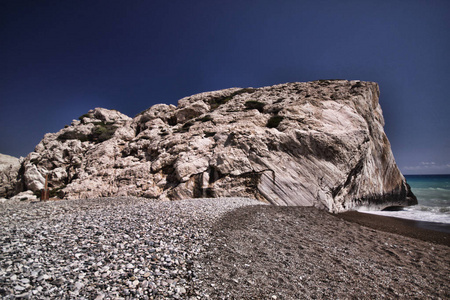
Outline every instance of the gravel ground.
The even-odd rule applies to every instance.
[[[166,202],[159,202],[146,199],[121,197],[83,200],[72,200],[31,203],[0,203],[0,296],[4,299],[212,299],[450,299],[449,282],[450,248],[444,244],[436,244],[396,234],[384,232],[353,223],[313,208],[301,207],[277,207],[265,205],[258,201],[244,198],[201,199]]]
[[[123,197],[81,200],[72,200],[29,203],[0,203],[0,296],[4,299],[29,298],[34,299],[66,298],[77,299],[115,299],[126,298],[149,299],[199,299],[207,297],[196,286],[196,274],[193,269],[198,255],[208,246],[209,234],[212,223],[225,213],[237,207],[261,203],[255,200],[240,198],[212,199],[201,199],[167,202],[160,202],[144,199]],[[197,264],[195,268],[201,270],[201,266]]]
[[[379,231],[344,220],[323,211],[308,207],[247,206],[229,212],[213,225],[210,242],[198,259],[202,268],[198,275],[197,286],[212,299],[450,299],[450,247],[423,241],[396,234]]]

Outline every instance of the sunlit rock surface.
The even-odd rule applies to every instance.
[[[17,193],[20,189],[18,185],[17,177],[19,172],[20,166],[20,159],[9,155],[0,154],[0,198],[9,197]]]
[[[25,190],[37,191],[43,187],[45,175],[48,174],[51,195],[66,198],[87,198],[113,196],[134,196],[174,200],[186,198],[211,197],[251,197],[277,205],[314,206],[336,212],[352,209],[361,206],[375,206],[380,208],[415,204],[417,201],[396,165],[388,140],[383,130],[384,120],[378,100],[379,92],[377,83],[339,80],[322,80],[306,83],[291,83],[259,88],[235,88],[199,94],[179,100],[178,106],[158,104],[132,118],[113,110],[95,108],[57,133],[48,133],[24,161],[22,180]]]

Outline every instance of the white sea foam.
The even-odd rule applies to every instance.
[[[407,207],[400,211],[364,211],[364,212],[387,216],[430,222],[436,222],[450,224],[450,175],[421,175],[417,176],[411,175],[409,176],[405,176],[411,187],[412,191],[418,199],[419,205]]]
[[[403,210],[397,211],[384,211],[362,210],[364,209],[358,210],[361,212],[379,215],[413,220],[431,222],[450,224],[450,207],[429,207],[417,205],[418,206],[404,208]]]

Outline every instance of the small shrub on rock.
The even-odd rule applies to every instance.
[[[86,113],[87,114],[84,114],[78,118],[80,121],[83,121],[84,118],[90,118],[91,117],[90,114]]]
[[[113,136],[114,133],[116,128],[104,125],[97,125],[93,131],[93,137],[94,141],[101,142],[105,141],[109,139]]]
[[[277,128],[279,124],[280,124],[284,117],[276,115],[278,116],[274,116],[269,119],[266,125],[266,127],[271,128]]]

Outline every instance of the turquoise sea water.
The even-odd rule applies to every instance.
[[[390,212],[386,211],[378,212],[371,212],[377,214],[389,216],[422,221],[435,222],[450,224],[450,175],[405,175],[406,180],[411,187],[412,191],[416,196],[418,200],[418,205],[407,207],[400,211],[396,211]]]
[[[416,196],[419,203],[419,207],[421,207],[425,210],[430,210],[443,213],[450,213],[450,175],[406,175],[405,177],[413,192]]]

